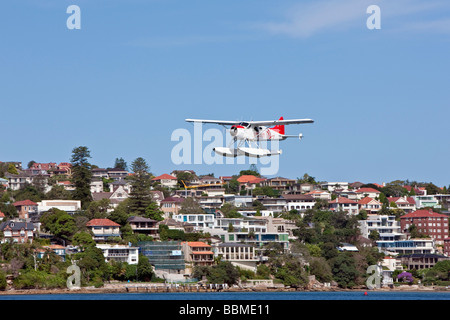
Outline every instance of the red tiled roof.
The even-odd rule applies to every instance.
[[[358,201],[358,204],[367,204],[371,202],[371,201],[375,201],[378,202],[378,201],[370,197],[366,197]]]
[[[391,202],[399,203],[403,203],[405,202],[405,198],[401,197],[388,197],[389,204]],[[406,197],[406,202],[410,204],[415,204],[415,202],[413,198],[411,197]]]
[[[417,218],[419,217],[424,218],[433,217],[448,218],[448,216],[446,215],[440,214],[435,212],[430,209],[429,210],[425,209],[421,209],[404,215],[400,217],[401,219],[410,218]]]
[[[173,180],[177,180],[177,178],[168,174],[163,174],[161,175],[156,177],[151,180],[160,180],[164,179],[166,180],[168,179]]]
[[[336,199],[329,202],[330,203],[343,203],[356,204],[358,203],[350,199],[344,197],[340,197]]]
[[[13,203],[13,206],[26,206],[24,205],[31,206],[37,206],[37,203],[36,203],[32,201],[27,199],[27,200],[20,201]]]
[[[120,225],[108,219],[92,219],[85,225],[88,226],[120,226]]]
[[[0,217],[5,217],[5,214],[4,213],[0,211]]]
[[[237,179],[238,182],[242,183],[246,183],[252,181],[256,179],[257,179],[259,178],[253,175],[243,175],[238,178]]]
[[[212,247],[208,244],[203,242],[187,242],[187,244],[191,247]]]
[[[381,192],[373,188],[361,188],[355,191],[358,193],[379,193]]]

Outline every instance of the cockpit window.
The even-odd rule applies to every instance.
[[[245,122],[241,122],[239,125],[246,127],[250,126],[249,125],[249,123]]]

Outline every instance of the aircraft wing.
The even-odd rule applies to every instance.
[[[209,123],[223,125],[236,125],[242,122],[240,121],[231,121],[213,120],[193,119],[185,119],[186,122],[194,122]]]
[[[185,119],[186,122],[194,122],[209,123],[223,125],[237,125],[243,122],[247,123],[253,126],[265,126],[280,125],[299,124],[311,123],[315,122],[311,119],[292,119],[280,120],[258,121],[231,121],[213,120],[191,119]]]
[[[311,119],[287,119],[285,120],[279,120],[259,121],[249,121],[248,123],[252,125],[253,126],[265,126],[280,125],[299,124],[311,123],[315,122]]]

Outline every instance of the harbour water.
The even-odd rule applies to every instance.
[[[432,301],[445,300],[450,300],[450,292],[397,292],[371,291],[367,292],[363,291],[340,291],[338,292],[219,292],[197,293],[185,293],[181,292],[177,293],[86,293],[80,294],[76,293],[64,294],[37,294],[15,295],[0,295],[0,300],[104,300],[142,300],[165,301],[212,301],[216,300],[229,301],[273,301],[282,300],[286,301],[299,300],[325,300],[329,301],[334,300],[383,300],[387,301],[398,300],[428,300]]]

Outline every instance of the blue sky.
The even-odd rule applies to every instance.
[[[2,1],[0,13],[0,125],[3,134],[0,140],[0,161],[20,161],[55,162],[70,161],[72,148],[83,145],[90,147],[93,163],[103,167],[112,166],[116,157],[123,157],[129,164],[137,157],[145,157],[154,174],[168,173],[175,169],[190,168],[201,174],[213,172],[218,176],[236,174],[250,165],[173,165],[170,152],[177,143],[170,140],[172,132],[179,128],[193,129],[184,118],[235,120],[266,120],[280,118],[313,118],[315,124],[286,127],[287,134],[304,133],[302,142],[295,139],[282,142],[278,176],[295,178],[307,173],[320,180],[335,181],[387,182],[397,179],[429,181],[441,186],[450,185],[448,128],[450,116],[450,3],[438,0],[423,1],[413,0],[383,1],[350,0],[288,1],[248,0],[244,1],[120,0],[21,0]],[[73,3],[81,8],[81,30],[68,30],[66,8]],[[381,8],[381,30],[368,30],[366,8],[373,3]]]

